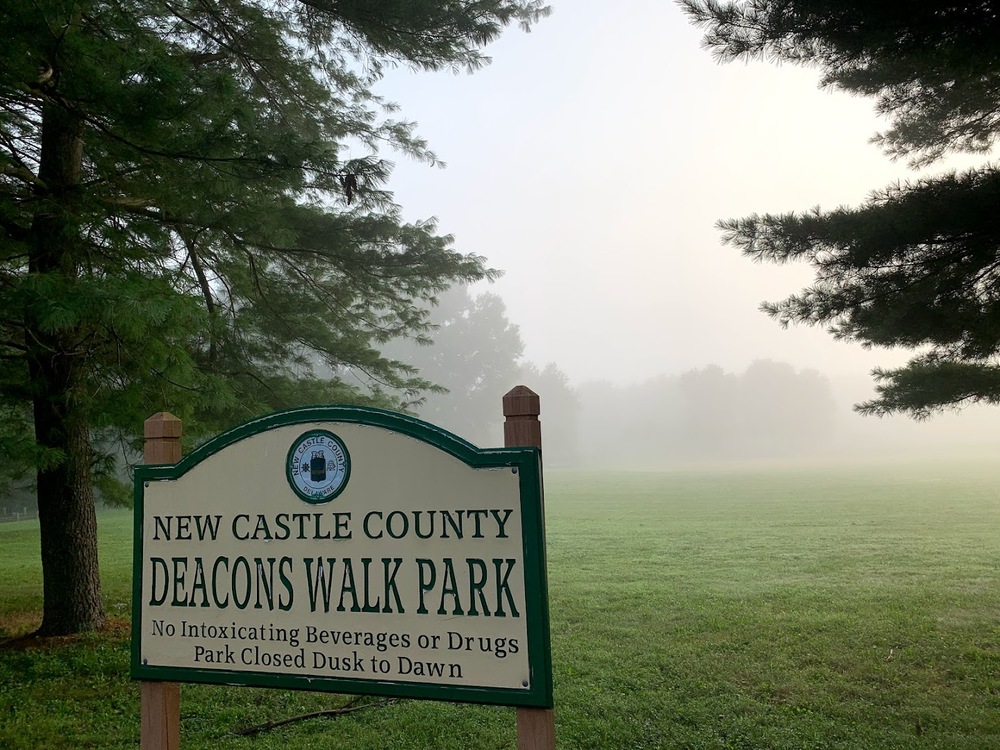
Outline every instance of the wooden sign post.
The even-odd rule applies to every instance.
[[[503,397],[504,431],[505,447],[517,447],[528,446],[542,449],[539,396],[525,386],[517,386]],[[555,750],[554,711],[550,708],[517,707],[517,732],[518,750]]]
[[[140,750],[179,750],[179,734],[180,690],[177,682],[141,681],[140,686],[141,712]],[[182,458],[181,446],[182,424],[180,419],[166,412],[159,412],[144,422],[144,464],[175,464]]]

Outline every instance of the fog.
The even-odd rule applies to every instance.
[[[489,49],[493,65],[472,75],[393,70],[379,92],[399,104],[447,167],[440,170],[402,159],[389,186],[409,219],[437,218],[458,249],[483,255],[506,275],[490,289],[501,297],[522,335],[525,361],[556,364],[576,389],[602,381],[620,389],[714,365],[736,377],[760,359],[822,373],[829,381],[835,416],[825,450],[830,455],[870,455],[873,450],[896,453],[986,442],[1000,431],[994,413],[973,411],[916,425],[904,418],[883,420],[854,416],[849,405],[870,395],[870,369],[903,364],[908,352],[866,350],[810,328],[782,329],[757,309],[761,301],[781,299],[812,280],[808,267],[756,265],[721,244],[715,221],[756,212],[781,212],[859,203],[873,189],[917,174],[885,157],[868,139],[883,126],[867,100],[818,89],[816,70],[759,63],[719,65],[700,45],[700,34],[668,0],[555,0],[553,14],[528,35],[511,30]],[[584,408],[581,424],[583,442],[598,440]],[[936,170],[978,161],[956,159]]]
[[[783,331],[756,309],[761,301],[782,298],[811,279],[807,268],[756,265],[720,243],[715,221],[756,211],[784,211],[859,202],[874,188],[911,174],[903,164],[892,163],[867,141],[881,126],[868,101],[818,90],[816,71],[762,64],[720,66],[700,46],[700,37],[670,1],[648,0],[609,2],[555,2],[555,12],[530,34],[510,32],[491,48],[493,65],[472,75],[394,72],[381,92],[400,104],[448,167],[440,170],[402,160],[390,185],[410,219],[438,216],[442,230],[455,234],[457,248],[483,255],[506,275],[495,287],[523,328],[527,356],[534,361],[557,360],[574,381],[596,378],[633,379],[715,363],[726,368],[742,368],[761,356],[837,374],[865,373],[875,364],[901,362],[901,354],[867,352],[805,327]]]
[[[627,388],[606,383],[584,384],[580,390],[579,412],[575,419],[580,425],[577,442],[568,446],[556,445],[558,464],[599,468],[672,469],[754,465],[779,466],[975,460],[992,460],[1000,449],[1000,410],[977,406],[920,423],[903,416],[881,418],[861,416],[852,409],[853,405],[874,395],[868,378],[828,378],[815,371],[794,369],[790,364],[759,360],[740,373],[709,367],[672,377],[663,376]],[[559,423],[565,416],[557,412],[549,414],[549,422]],[[557,429],[556,440],[564,439]]]
[[[540,395],[546,462],[548,466],[653,469],[755,464],[767,465],[853,463],[992,457],[1000,448],[1000,409],[971,408],[918,423],[904,416],[881,418],[859,416],[852,406],[875,396],[871,379],[863,375],[831,377],[817,370],[761,357],[743,368],[729,369],[714,363],[634,380],[624,370],[615,378],[573,381],[556,362],[534,363],[525,356],[524,327],[513,320],[503,299],[493,292],[457,287],[441,295],[438,304],[429,310],[435,343],[426,347],[405,339],[387,344],[384,354],[418,368],[423,377],[448,389],[448,393],[432,392],[409,405],[419,416],[486,448],[502,444],[502,395],[517,383],[527,384]]]

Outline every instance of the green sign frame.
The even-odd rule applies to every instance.
[[[131,676],[136,680],[205,683],[359,694],[529,707],[552,708],[553,692],[545,543],[541,451],[537,447],[479,448],[442,428],[412,417],[379,409],[351,406],[312,406],[275,413],[246,423],[217,436],[173,465],[144,465],[136,467],[134,478],[134,523]],[[177,479],[208,458],[245,439],[278,428],[297,425],[326,430],[330,423],[345,423],[374,427],[414,438],[448,454],[474,469],[507,468],[518,474],[525,590],[525,612],[530,686],[517,689],[404,682],[385,679],[366,679],[149,665],[141,663],[142,625],[144,491],[150,483]]]

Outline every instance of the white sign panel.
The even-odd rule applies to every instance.
[[[330,407],[279,414],[224,435],[175,467],[144,467],[137,472],[136,566],[133,673],[136,678],[233,683],[527,705],[552,705],[538,462],[535,449],[480,450],[422,422],[380,411]]]

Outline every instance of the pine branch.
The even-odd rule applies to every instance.
[[[18,167],[7,164],[0,163],[0,174],[6,175],[15,178],[39,188],[45,189],[45,184],[28,169],[23,167]]]

